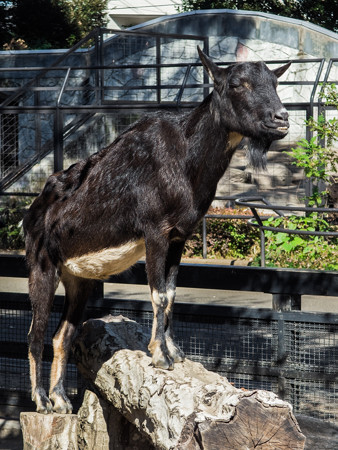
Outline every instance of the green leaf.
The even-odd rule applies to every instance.
[[[298,235],[296,235],[293,240],[293,243],[294,247],[300,246],[304,245],[306,241],[300,236]]]
[[[276,235],[276,243],[279,244],[284,243],[287,239],[288,241],[288,235],[284,233],[278,232]]]
[[[282,246],[282,249],[288,252],[291,252],[289,251],[293,250],[294,247],[292,243],[290,242],[284,242]]]

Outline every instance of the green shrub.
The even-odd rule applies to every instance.
[[[266,261],[266,266],[273,266],[289,268],[300,268],[326,270],[338,270],[338,237],[309,236],[294,234],[289,234],[281,232],[265,231],[266,243],[265,247]],[[292,216],[286,217],[270,218],[262,223],[267,226],[296,230],[321,231],[324,232],[334,231],[338,231],[338,225],[331,224],[317,213],[313,213],[307,217]],[[260,261],[260,257],[255,259],[254,263],[258,265]]]
[[[26,206],[31,202],[29,201],[12,199],[8,199],[5,205],[0,207],[0,248],[4,250],[15,250],[24,248],[24,239],[22,227],[22,221],[24,213]]]
[[[315,135],[310,140],[304,139],[298,142],[298,146],[285,153],[294,158],[293,164],[304,169],[304,175],[311,180],[312,186],[312,192],[309,196],[305,198],[309,206],[320,206],[327,202],[328,190],[321,190],[321,183],[327,184],[333,181],[331,179],[332,173],[338,173],[338,155],[336,147],[334,145],[338,140],[338,117],[327,120],[324,114],[319,114],[317,121],[312,117],[305,123]],[[320,96],[324,100],[324,105],[336,108],[338,112],[338,92],[335,84],[328,84],[323,86]],[[327,146],[323,145],[324,141]]]
[[[247,219],[233,219],[207,218],[207,249],[208,257],[214,258],[239,259],[245,259],[250,258],[254,245],[259,239],[259,231],[255,228],[249,225]],[[203,257],[203,251],[202,221],[201,221],[195,232],[186,244],[184,254],[187,257]],[[231,215],[238,214],[245,215],[250,214],[250,212],[245,210],[223,209],[213,209],[208,212],[211,214],[227,214]]]

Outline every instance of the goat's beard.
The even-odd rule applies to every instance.
[[[264,137],[262,138],[250,138],[248,144],[247,156],[250,166],[256,170],[262,169],[266,171],[267,157],[267,152],[269,149],[272,141]]]

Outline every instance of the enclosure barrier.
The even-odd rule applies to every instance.
[[[338,372],[336,364],[338,353],[338,315],[290,311],[292,304],[283,305],[288,311],[277,312],[271,309],[259,309],[177,303],[175,307],[175,330],[176,340],[190,359],[200,362],[208,369],[224,375],[238,387],[271,390],[292,404],[296,412],[338,423]],[[304,294],[338,296],[338,278],[336,272],[329,272],[252,267],[182,264],[178,280],[178,286],[200,288],[263,292],[269,292],[275,295]],[[3,414],[15,416],[22,409],[28,410],[34,407],[29,397],[30,386],[27,353],[27,334],[31,319],[30,304],[26,293],[0,292],[0,408]],[[150,330],[153,316],[150,302],[103,299],[103,283],[98,283],[96,292],[89,304],[86,317],[100,317],[106,314],[123,315],[135,320]],[[62,297],[56,297],[47,334],[43,377],[47,387],[50,362],[52,355],[51,338],[61,316],[63,301]],[[0,255],[0,277],[26,278],[27,274],[24,257],[15,255]],[[109,282],[128,284],[147,284],[145,264],[139,261],[130,272],[109,278]],[[81,386],[75,365],[70,362],[67,374],[67,391],[75,405],[79,405],[81,398]]]
[[[48,67],[0,67],[0,77],[4,80],[0,89],[0,97],[3,101],[0,106],[0,140],[2,144],[0,167],[0,191],[7,190],[42,160],[53,155],[53,171],[62,170],[67,145],[71,147],[71,139],[78,134],[83,137],[86,129],[95,126],[100,115],[128,114],[136,116],[150,110],[162,108],[177,109],[192,108],[209,93],[211,85],[199,62],[190,55],[186,62],[172,58],[169,63],[165,48],[169,42],[185,48],[190,43],[196,53],[197,43],[209,54],[209,38],[205,36],[167,34],[98,28],[58,58]],[[307,89],[305,101],[283,103],[292,114],[302,114],[303,119],[308,119],[321,104],[317,97],[326,59],[320,58],[291,60],[294,66],[310,64],[313,71],[313,80],[280,81],[280,85]],[[132,57],[146,49],[152,48],[144,64],[141,60],[133,64]],[[18,87],[10,84],[16,72],[29,81]],[[329,81],[335,59],[331,59],[325,74],[325,80]],[[137,74],[143,71],[152,75],[144,81],[139,80]],[[282,64],[290,60],[266,61],[271,66]],[[305,128],[306,139],[310,137],[311,129]],[[225,66],[234,61],[221,61],[220,65]],[[177,72],[178,78],[173,81],[172,72]],[[112,53],[110,46],[116,45],[117,51]],[[44,173],[42,184],[50,173]],[[22,131],[24,124],[30,133]],[[44,171],[51,172],[47,165]],[[127,74],[134,73],[135,77]]]

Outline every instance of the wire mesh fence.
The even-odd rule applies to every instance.
[[[15,114],[2,114],[0,117],[0,137],[1,147],[0,172],[2,176],[6,176],[14,169],[18,167],[18,116]]]

